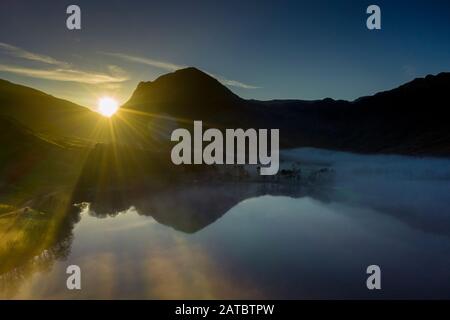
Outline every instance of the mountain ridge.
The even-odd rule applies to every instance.
[[[274,99],[262,100],[252,98],[246,99],[242,98],[223,85],[216,79],[197,68],[193,67],[186,67],[188,68],[179,69],[171,73],[164,74],[154,80],[144,81],[140,81],[128,100],[122,105],[127,105],[136,93],[141,90],[146,89],[146,87],[155,83],[172,75],[176,75],[183,71],[190,71],[194,70],[210,78],[225,88],[233,95],[244,101],[252,102],[271,103],[276,103],[280,102],[287,103],[295,102],[310,103],[322,101],[331,101],[350,102],[354,103],[359,101],[359,100],[372,97],[393,91],[393,90],[407,88],[414,84],[421,84],[427,81],[444,77],[450,78],[450,72],[441,72],[437,74],[429,74],[423,77],[418,77],[390,89],[383,90],[370,95],[361,96],[352,100],[342,99],[335,99],[330,97],[326,97],[321,99],[314,99],[308,100],[297,98],[282,99],[278,98]],[[4,79],[0,78],[0,89],[4,84],[28,90],[40,95],[56,99],[62,102],[64,102],[83,108],[92,112],[96,112],[88,107],[77,104],[69,100],[58,97],[38,89]]]
[[[395,88],[359,98],[351,101],[326,98],[319,100],[272,100],[264,101],[241,98],[210,75],[198,69],[191,67],[163,75],[152,81],[139,83],[130,98],[111,120],[117,130],[118,143],[133,143],[141,147],[170,146],[170,132],[177,127],[191,128],[194,120],[202,120],[205,127],[228,128],[280,128],[280,144],[281,148],[314,147],[365,153],[399,153],[450,156],[450,134],[447,127],[450,83],[450,73],[446,72],[414,79]],[[41,131],[86,138],[100,120],[107,121],[102,116],[86,108],[46,94],[40,91],[6,81],[0,81],[0,115],[13,118],[34,131]],[[30,101],[30,96],[38,98]]]
[[[429,83],[431,81],[439,80],[445,78],[450,78],[450,72],[442,72],[435,74],[429,74],[422,77],[418,77],[394,87],[371,94],[361,96],[352,100],[344,99],[337,99],[330,97],[326,97],[319,99],[313,99],[309,100],[298,98],[281,99],[283,98],[263,100],[251,98],[249,99],[245,99],[239,96],[216,79],[207,73],[195,67],[186,67],[188,68],[179,69],[173,72],[161,75],[154,80],[139,82],[136,88],[129,99],[123,104],[126,105],[131,100],[136,92],[147,89],[150,86],[161,81],[171,80],[179,75],[183,75],[182,77],[188,74],[191,76],[196,77],[201,76],[212,81],[221,86],[233,95],[244,101],[253,102],[269,103],[272,102],[302,102],[307,103],[323,101],[352,102],[356,102],[361,99],[367,98],[386,93],[399,89],[411,88],[412,86],[417,87],[421,85]],[[179,81],[180,79],[175,80]]]

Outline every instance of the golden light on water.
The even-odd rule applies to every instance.
[[[116,113],[119,107],[119,103],[114,99],[110,97],[103,97],[98,100],[98,112],[102,115],[106,117],[110,117]]]

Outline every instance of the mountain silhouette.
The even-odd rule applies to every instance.
[[[334,100],[330,98],[312,101],[296,100],[277,100],[269,101],[247,100],[240,98],[214,78],[195,68],[186,68],[160,77],[154,81],[140,83],[130,99],[122,108],[134,110],[155,118],[164,114],[164,119],[171,118],[179,126],[190,127],[193,120],[201,120],[208,126],[220,128],[279,128],[282,147],[316,147],[368,153],[386,153],[450,155],[450,131],[447,127],[450,83],[450,73],[441,73],[435,76],[430,75],[424,78],[418,78],[395,89],[360,98],[354,101]]]
[[[153,81],[143,82],[139,84],[129,100],[124,104],[123,109],[136,110],[147,114],[156,118],[161,117],[169,117],[177,121],[180,126],[187,124],[192,124],[192,120],[202,120],[211,126],[221,127],[244,124],[246,120],[250,123],[254,115],[250,113],[251,109],[247,101],[239,97],[213,77],[193,67],[189,67],[162,76]]]
[[[167,103],[183,101],[190,104],[196,102],[199,106],[203,103],[222,103],[227,102],[234,103],[241,99],[230,90],[213,77],[193,67],[189,67],[162,76],[153,81],[139,83],[128,104],[135,108],[146,108],[146,105],[151,104],[155,107],[166,107]],[[160,110],[165,112],[167,110]]]
[[[204,127],[229,128],[280,128],[280,144],[281,148],[314,147],[365,153],[389,153],[450,156],[450,136],[448,112],[450,83],[450,72],[416,79],[397,88],[350,101],[327,99],[310,101],[298,100],[281,100],[263,101],[242,99],[210,75],[195,68],[189,67],[164,75],[153,81],[141,82],[128,100],[111,120],[105,118],[89,109],[27,87],[0,80],[0,116],[11,118],[33,131],[59,137],[69,137],[99,142],[113,142],[143,149],[155,149],[164,150],[174,144],[170,140],[170,133],[177,127],[192,128],[193,120],[203,120]],[[110,135],[110,127],[107,122],[112,121],[115,132],[114,140]]]

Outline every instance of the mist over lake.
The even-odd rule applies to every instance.
[[[450,189],[450,159],[385,155],[371,156],[317,149],[306,148],[281,152],[284,167],[298,161],[304,175],[319,168],[327,168],[328,175],[314,181],[282,181],[262,184],[255,182],[192,183],[165,190],[152,197],[150,193],[131,197],[126,209],[111,207],[107,209],[99,203],[87,203],[76,208],[76,219],[63,254],[54,254],[44,268],[35,260],[24,269],[9,272],[0,277],[3,296],[15,298],[145,298],[160,299],[251,298],[287,299],[313,298],[450,298],[450,283],[446,281],[450,267],[450,217],[448,193]],[[83,272],[83,291],[68,291],[65,287],[66,267],[71,264],[81,265]],[[368,291],[365,285],[367,265],[378,264],[382,271],[382,291]]]

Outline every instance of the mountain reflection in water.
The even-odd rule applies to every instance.
[[[156,184],[151,188],[115,189],[94,193],[86,189],[60,190],[37,197],[30,203],[30,209],[14,213],[14,224],[9,216],[0,217],[0,227],[8,227],[0,253],[0,296],[11,298],[190,298],[415,298],[450,298],[450,284],[446,281],[450,267],[450,222],[447,197],[450,181],[445,174],[427,171],[427,178],[422,177],[416,167],[405,165],[407,159],[401,158],[402,168],[415,168],[413,176],[400,174],[396,164],[383,165],[383,172],[367,162],[362,171],[360,167],[342,167],[339,161],[332,164],[336,170],[336,179],[323,184],[227,182],[184,182]],[[375,292],[365,289],[366,267],[372,264],[380,265],[382,272],[382,291]],[[66,267],[72,264],[80,265],[82,272],[82,291],[66,290]],[[446,168],[433,161],[427,163],[427,168]]]

